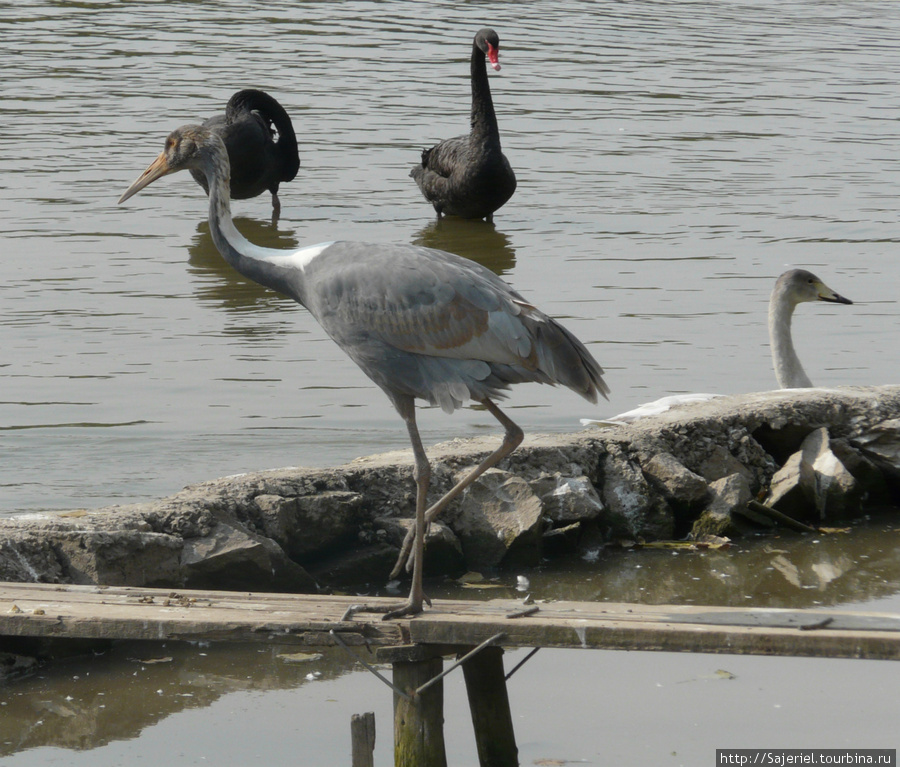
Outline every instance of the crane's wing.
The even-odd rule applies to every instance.
[[[402,351],[423,355],[514,364],[527,364],[534,355],[533,343],[521,319],[525,311],[537,312],[524,299],[491,271],[471,261],[443,252],[414,246],[335,243],[307,269],[305,277],[313,295],[309,308],[328,332],[336,338],[349,333],[357,336],[362,333]]]
[[[437,402],[448,411],[470,397],[496,396],[499,390],[518,382],[563,383],[590,399],[607,390],[601,378],[602,370],[584,346],[560,325],[534,307],[491,271],[465,258],[416,246],[335,243],[305,268],[306,297],[303,301],[329,334],[384,390],[410,394]]]

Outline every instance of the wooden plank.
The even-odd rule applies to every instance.
[[[376,733],[375,728],[375,717],[374,712],[367,712],[363,714],[354,714],[351,718],[351,745],[352,767],[374,767],[374,750]]]
[[[519,767],[518,755],[503,663],[503,648],[492,646],[482,649],[463,663],[463,668],[480,767]]]
[[[272,641],[321,646],[335,644],[328,632],[337,631],[346,644],[394,645],[401,641],[402,623],[381,621],[379,616],[367,614],[366,618],[342,622],[341,617],[349,605],[359,602],[358,598],[328,596],[89,586],[3,583],[0,587],[0,635],[54,638],[151,640]]]
[[[471,603],[469,607],[452,615],[430,611],[409,624],[411,642],[428,644],[455,643],[474,645],[501,631],[506,634],[499,644],[512,646],[704,652],[717,653],[885,659],[900,660],[900,615],[830,610],[802,610],[665,605],[661,606],[611,603],[552,602],[538,605],[538,611],[531,615],[511,619],[505,616],[520,609],[514,602],[503,603],[495,601],[487,603]]]
[[[276,641],[309,645],[332,645],[331,629],[339,633],[346,644],[388,646],[412,643],[455,647],[474,646],[498,632],[504,632],[503,647],[521,646],[765,654],[900,659],[900,614],[820,609],[802,610],[673,605],[561,602],[538,603],[535,614],[514,618],[506,617],[523,609],[515,600],[472,601],[443,599],[414,619],[383,621],[378,613],[360,613],[343,622],[345,608],[361,600],[355,597],[35,584],[0,583],[0,635],[93,639],[180,639],[214,641]],[[396,600],[367,598],[369,604],[391,604]]]

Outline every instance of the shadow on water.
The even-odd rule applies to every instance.
[[[200,299],[211,302],[230,311],[245,311],[249,309],[263,307],[270,308],[295,302],[240,275],[221,256],[212,240],[208,222],[204,220],[197,225],[197,231],[188,249],[190,272],[196,279],[195,296]],[[241,217],[235,219],[235,226],[249,241],[257,245],[289,251],[300,246],[292,232],[279,229],[269,222],[251,218]]]
[[[414,244],[450,252],[470,259],[490,269],[499,275],[509,272],[515,267],[515,251],[507,235],[496,230],[495,225],[483,220],[471,220],[449,217],[434,220],[418,232],[413,240]]]

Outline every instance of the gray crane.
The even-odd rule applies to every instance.
[[[592,402],[609,392],[600,367],[585,346],[560,324],[540,311],[487,268],[455,254],[411,245],[327,242],[289,251],[260,247],[249,242],[236,230],[230,214],[228,154],[220,137],[203,126],[186,125],[170,133],[159,156],[119,199],[121,203],[162,176],[184,169],[200,170],[209,184],[209,224],[213,239],[224,259],[243,275],[303,304],[330,336],[386,394],[406,424],[415,460],[416,504],[415,524],[404,543],[392,576],[400,572],[412,556],[412,585],[407,602],[381,610],[387,618],[420,613],[426,600],[422,584],[425,532],[430,521],[479,476],[512,452],[523,440],[523,432],[494,402],[512,383],[533,382],[565,385]],[[428,509],[426,505],[431,470],[416,424],[415,401],[418,397],[451,413],[470,398],[482,404],[506,429],[501,445]]]

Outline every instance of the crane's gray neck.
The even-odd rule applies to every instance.
[[[471,85],[472,89],[471,130],[472,135],[479,138],[494,141],[499,146],[499,131],[488,79],[485,54],[477,45],[473,44],[471,63]]]
[[[771,348],[776,379],[780,388],[806,388],[814,386],[804,370],[792,342],[791,323],[795,304],[782,295],[775,294],[770,302],[768,319]]]
[[[253,281],[289,296],[302,303],[302,272],[285,263],[284,254],[276,249],[263,248],[248,241],[234,226],[230,209],[230,173],[227,155],[223,144],[221,150],[206,154],[201,169],[207,179],[209,187],[209,224],[213,241],[223,258],[241,274]]]

